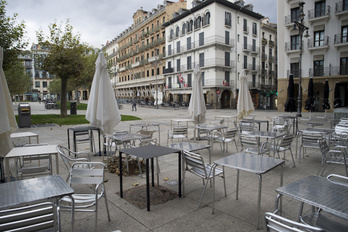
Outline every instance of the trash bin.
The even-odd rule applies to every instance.
[[[19,103],[18,108],[18,115],[19,127],[31,127],[31,109],[29,103]]]
[[[75,101],[71,101],[70,104],[70,114],[72,115],[76,115],[77,113],[77,102]]]

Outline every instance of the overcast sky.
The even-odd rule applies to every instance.
[[[159,4],[163,4],[162,0],[70,0],[7,0],[6,15],[12,17],[13,13],[18,13],[18,21],[24,20],[26,25],[27,37],[30,44],[37,41],[36,36],[36,32],[42,29],[47,37],[48,26],[56,21],[65,23],[68,18],[73,28],[74,34],[81,34],[81,40],[97,48],[101,48],[101,46],[106,44],[106,41],[110,41],[119,35],[124,30],[133,24],[132,17],[135,12],[142,7],[145,11],[150,11]],[[270,18],[271,22],[276,23],[277,18],[277,0],[245,0],[245,4],[253,3],[254,7],[254,11]]]

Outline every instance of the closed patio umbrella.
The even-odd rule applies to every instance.
[[[295,97],[294,90],[294,83],[293,76],[291,73],[289,77],[289,82],[287,91],[288,97],[287,101],[284,106],[285,113],[286,112],[295,112],[296,110],[296,101],[294,95]]]
[[[4,48],[0,47],[0,149],[0,179],[3,183],[5,179],[4,174],[3,163],[3,159],[12,148],[12,143],[10,138],[10,134],[18,129],[13,110],[12,103],[12,99],[11,99],[7,83],[4,72],[2,67],[3,63],[3,49]]]
[[[118,124],[121,120],[121,115],[120,115],[117,103],[111,84],[109,75],[106,68],[107,63],[103,53],[100,52],[96,61],[96,69],[93,80],[85,118],[89,121],[91,126],[99,127],[103,134],[112,134],[113,130]]]
[[[309,119],[311,119],[311,111],[314,110],[314,89],[313,78],[310,78],[308,86],[308,97],[305,103],[305,109],[309,111]]]
[[[203,90],[202,83],[202,77],[200,69],[198,65],[196,65],[194,71],[194,78],[192,88],[192,93],[188,109],[189,112],[191,117],[195,120],[194,124],[198,124],[203,123],[206,121],[205,115],[206,111],[206,105],[205,103]]]
[[[327,78],[324,85],[323,100],[322,105],[322,109],[323,108],[325,112],[324,114],[324,118],[326,118],[326,113],[327,109],[330,109],[329,96],[329,86]]]
[[[338,108],[342,106],[342,102],[340,98],[340,89],[339,84],[337,81],[335,85],[334,98],[334,108]]]
[[[240,119],[244,118],[242,117],[248,115],[255,110],[254,107],[247,83],[247,79],[246,70],[244,69],[242,69],[240,75],[240,79],[239,92],[237,104],[237,117]]]

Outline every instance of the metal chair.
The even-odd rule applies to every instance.
[[[183,154],[182,152],[184,163],[183,185],[183,195],[185,192],[185,172],[189,172],[203,179],[204,188],[201,195],[199,203],[199,208],[200,206],[209,180],[211,180],[214,176],[214,174],[212,168],[213,168],[211,164],[207,164],[205,163],[203,158],[200,154],[187,151],[188,150],[183,150]],[[225,196],[227,195],[226,190],[225,177],[224,173],[224,169],[216,168],[215,169],[215,176],[220,176],[223,178],[224,186]]]
[[[272,124],[272,131],[275,132],[284,133],[288,134],[289,130],[289,126],[287,120],[282,117],[275,117],[274,119],[273,117]]]
[[[60,207],[62,211],[72,210],[74,208],[76,212],[95,212],[95,231],[98,231],[97,227],[98,217],[98,201],[104,196],[108,219],[110,222],[110,218],[108,206],[106,191],[104,183],[105,181],[105,165],[100,162],[75,162],[72,166],[69,173],[70,177],[68,183],[76,192],[70,197],[70,196],[63,197],[60,201]],[[80,169],[75,167],[79,165],[85,165],[86,163],[94,168],[89,169]],[[85,187],[74,188],[75,185],[84,185]],[[74,199],[74,207],[72,207],[72,198]],[[90,186],[96,186],[91,190]],[[93,207],[93,209],[89,208]]]
[[[242,134],[243,130],[244,132],[247,131],[255,131],[255,123],[251,122],[240,122],[239,125],[239,130]]]
[[[255,137],[246,136],[244,133],[240,134],[239,139],[241,146],[241,151],[246,152],[244,153],[249,153],[253,154],[262,155],[266,153],[270,154],[269,145],[269,144],[267,141],[261,144],[259,139]]]
[[[20,157],[15,161],[16,171],[16,177],[17,179],[30,178],[37,176],[48,175],[52,175],[52,160],[51,155],[32,155],[30,156]],[[44,146],[48,146],[48,144],[27,144],[23,146],[25,147]]]
[[[174,126],[172,130],[168,130],[167,142],[167,146],[168,144],[170,139],[172,144],[173,143],[173,139],[184,140],[184,139],[188,141],[188,127],[184,126]]]
[[[92,130],[86,130],[88,129],[81,131],[75,131],[74,134],[75,135],[74,142],[75,143],[74,145],[76,148],[76,152],[78,151],[77,146],[78,144],[82,144],[89,143],[90,145],[90,150],[91,152],[95,152],[96,151],[94,139],[93,132]],[[77,128],[80,126],[76,126],[73,128]]]
[[[306,147],[307,148],[319,149],[319,141],[324,140],[324,136],[323,133],[315,132],[311,132],[303,131],[300,135],[300,150],[302,147],[303,153],[303,158],[306,151]]]
[[[316,227],[297,222],[291,220],[275,214],[274,213],[266,212],[265,215],[265,231],[270,232],[298,232],[319,231],[324,231],[323,229]]]
[[[57,150],[60,156],[63,161],[64,165],[69,173],[70,170],[71,170],[72,166],[75,162],[86,162],[90,161],[86,158],[71,158],[67,155],[70,153],[71,153],[76,157],[77,157],[81,154],[84,154],[89,152],[74,152],[63,146],[59,145],[57,145]],[[89,166],[85,163],[78,166],[75,166],[75,168],[89,168]],[[70,176],[70,174],[68,174],[67,179],[66,177],[66,181],[67,183]],[[89,153],[88,155],[89,158]]]
[[[293,167],[296,167],[293,155],[291,148],[292,140],[293,142],[294,135],[284,135],[277,143],[275,149],[272,144],[270,144],[270,149],[274,149],[277,152],[278,156],[279,159],[280,157],[279,152],[284,152],[283,159],[285,159],[285,151],[288,150],[290,151],[291,156],[293,163]]]
[[[346,176],[348,177],[348,158],[346,152],[341,150],[330,150],[328,145],[326,141],[324,140],[323,140],[319,142],[319,146],[321,151],[322,157],[322,166],[318,173],[318,175],[323,175],[326,168],[328,164],[339,164],[344,165],[345,169]]]
[[[237,143],[235,138],[237,133],[237,129],[233,129],[229,128],[223,133],[219,132],[215,132],[215,134],[214,138],[213,143],[217,142],[220,143],[222,151],[224,151],[228,152],[228,143],[230,142],[234,142],[236,147],[237,152],[238,150],[238,148]],[[227,147],[226,145],[227,143]]]
[[[53,202],[45,202],[37,204],[3,210],[0,211],[0,231],[60,231],[60,219],[59,214],[54,206]]]

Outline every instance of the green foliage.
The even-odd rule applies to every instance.
[[[12,95],[22,94],[30,90],[32,83],[30,76],[25,72],[25,69],[23,64],[19,62],[15,62],[5,71],[5,76],[7,80],[8,87],[11,95],[14,96]]]
[[[85,115],[69,115],[65,117],[60,116],[62,115],[54,114],[51,114],[47,115],[31,115],[31,121],[33,125],[48,124],[67,125],[86,124],[90,124],[88,123],[90,122],[85,119]],[[123,121],[142,120],[139,118],[134,116],[126,115],[121,115],[121,120]],[[18,115],[16,115],[17,124],[18,122]]]
[[[21,50],[24,50],[28,43],[24,40],[25,26],[24,21],[22,21],[18,25],[16,21],[18,14],[15,14],[11,17],[6,15],[6,8],[7,2],[3,0],[0,0],[0,46],[4,48],[4,55],[3,68],[5,71],[11,68],[12,65],[15,65]]]

